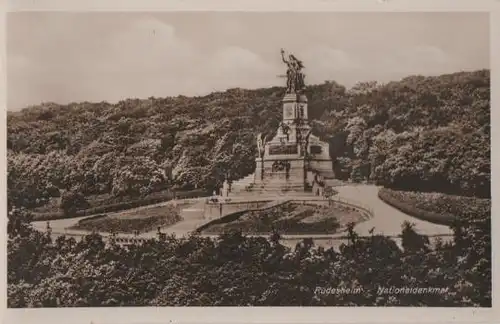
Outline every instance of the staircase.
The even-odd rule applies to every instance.
[[[267,179],[254,181],[253,174],[237,181],[232,184],[230,196],[233,195],[237,196],[240,195],[251,196],[255,195],[272,196],[289,196],[293,195],[298,196],[302,196],[305,194],[303,180],[295,179]],[[247,189],[251,184],[251,188]]]
[[[303,180],[299,177],[290,174],[289,180],[282,178],[264,178],[264,180],[254,179],[255,174],[253,173],[232,183],[230,196],[232,195],[237,196],[241,195],[250,196],[254,195],[277,196],[289,196],[308,195],[310,192],[304,192],[304,187]],[[323,179],[325,187],[334,187],[343,185],[343,181],[336,179],[327,179]],[[312,171],[308,171],[307,178],[308,183],[312,183],[314,180],[314,174]]]
[[[246,192],[246,188],[254,182],[254,173],[253,173],[249,175],[248,175],[243,178],[233,182],[231,186],[231,193],[235,193]]]
[[[285,194],[289,192],[304,192],[304,185],[303,180],[286,180],[268,179],[264,180],[254,184],[252,191],[262,193],[281,193]]]

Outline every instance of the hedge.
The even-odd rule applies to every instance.
[[[97,214],[99,215],[90,216],[79,220],[77,224],[80,225],[86,223],[86,222],[98,219],[103,218],[107,216],[106,214]]]
[[[409,215],[419,219],[431,222],[436,224],[452,226],[456,220],[456,217],[453,215],[445,213],[438,213],[425,210],[417,208],[411,204],[407,202],[398,199],[393,196],[391,190],[386,188],[381,188],[378,193],[378,197],[383,201],[395,208]]]

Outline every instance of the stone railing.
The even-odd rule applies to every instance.
[[[286,199],[281,199],[272,201],[268,201],[264,204],[253,208],[241,206],[236,210],[230,210],[225,213],[220,212],[220,216],[215,218],[215,219],[204,224],[195,231],[200,232],[212,225],[221,223],[230,222],[235,220],[245,213],[250,212],[263,211],[271,209],[289,202],[292,202],[302,204],[321,205],[326,206],[332,206],[332,204],[340,204],[351,208],[361,213],[363,220],[371,219],[374,215],[373,209],[368,206],[353,200],[338,197],[334,197],[327,199],[320,197],[312,197],[305,199],[296,199],[292,198]],[[220,208],[220,204],[213,204],[218,208]],[[256,202],[247,202],[250,204]],[[262,204],[262,201],[258,202]]]
[[[343,242],[347,242],[348,238],[344,232],[340,232],[332,235],[320,234],[305,234],[301,235],[295,234],[286,234],[280,235],[280,240],[284,245],[292,247],[306,238],[312,238],[316,245],[327,248],[338,245]],[[150,240],[159,240],[161,239],[159,235],[148,237],[137,237],[116,235],[116,236],[100,234],[105,242],[109,244],[114,241],[114,243],[124,246],[144,243]],[[67,237],[73,237],[76,239],[81,239],[90,233],[51,233],[55,236],[65,235]],[[425,235],[428,237],[434,239],[440,238],[444,240],[449,240],[453,239],[453,234],[435,234],[433,235]],[[215,239],[219,238],[219,234],[203,234],[203,237]],[[400,236],[388,235],[384,237],[398,241],[402,240]],[[264,235],[258,234],[246,234],[245,237],[261,237]],[[360,238],[370,238],[370,236],[360,236]],[[168,234],[162,233],[161,234],[166,236]]]
[[[200,232],[205,229],[212,225],[221,223],[230,222],[237,219],[243,214],[249,212],[261,211],[268,210],[275,207],[280,206],[292,200],[285,200],[263,201],[259,201],[259,203],[265,203],[261,205],[253,208],[242,209],[225,214],[215,219],[204,224],[195,230],[196,232]]]
[[[328,199],[317,197],[309,199],[290,199],[295,203],[307,205],[313,205],[332,206],[332,204],[340,204],[356,210],[361,213],[363,220],[371,219],[374,215],[374,211],[368,206],[353,200],[345,199],[346,198],[333,197]]]
[[[120,245],[127,245],[140,244],[152,239],[157,239],[159,235],[151,235],[146,237],[132,234],[122,233],[113,234],[105,232],[107,233],[98,233],[102,238],[104,242],[108,243],[114,242]],[[93,234],[88,231],[66,230],[55,230],[51,232],[52,237],[64,236],[68,238],[71,237],[77,240],[83,239],[85,236]]]
[[[366,219],[373,218],[374,214],[374,212],[372,208],[367,205],[357,201],[336,196],[332,196],[327,200],[334,202],[350,206],[359,210],[362,211]]]
[[[272,200],[267,199],[265,200],[239,201],[223,203],[234,207],[225,210],[221,217],[217,217],[207,222],[195,230],[195,232],[200,232],[204,229],[214,224],[233,221],[238,218],[243,214],[248,212],[268,210],[290,202],[306,204],[312,204],[317,205],[330,206],[335,203],[350,207],[361,212],[365,220],[373,217],[373,210],[368,206],[357,201],[349,199],[334,196],[328,199],[320,197],[296,198],[287,198]],[[113,235],[109,233],[99,233],[108,242],[113,240],[118,244],[123,245],[138,244],[157,237],[153,234],[150,238],[143,235],[125,234],[117,234]],[[60,232],[54,230],[51,234],[58,235],[63,235],[78,238],[91,234],[91,232],[74,230],[64,230]],[[314,237],[317,235],[305,234],[303,235],[294,235],[292,239],[298,239],[301,237]],[[216,202],[213,206],[217,208],[221,208]],[[196,198],[191,201],[201,201]],[[188,199],[181,201],[185,203]],[[321,239],[320,236],[315,239]]]
[[[139,237],[134,238],[126,237],[121,237],[109,238],[108,236],[108,239],[113,240],[116,244],[123,245],[127,245],[140,244],[145,242],[149,240],[148,239]]]
[[[213,218],[218,219],[226,216],[233,213],[238,212],[257,209],[267,204],[272,201],[268,198],[264,200],[238,201],[226,200],[221,202],[217,202],[213,203],[209,201],[205,204],[205,213],[204,211],[205,218]]]

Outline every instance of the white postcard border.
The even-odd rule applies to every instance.
[[[498,270],[498,255],[493,251],[493,305],[492,309],[468,308],[427,308],[361,307],[219,307],[142,307],[112,308],[6,309],[6,267],[2,265],[2,295],[2,323],[36,323],[40,324],[73,323],[184,323],[375,323],[398,322],[404,323],[465,322],[493,322],[500,317],[497,296],[499,284],[496,279]],[[333,0],[271,0],[180,0],[176,1],[138,0],[9,0],[3,3],[1,20],[2,72],[0,95],[2,106],[2,136],[6,139],[6,73],[5,28],[6,12],[15,11],[209,11],[407,11],[479,11],[490,12],[490,25],[491,51],[490,60],[492,92],[491,103],[492,141],[492,166],[500,165],[499,145],[495,138],[500,138],[499,124],[500,114],[500,29],[500,1],[486,0],[375,0],[368,1],[358,0],[341,1]],[[499,222],[495,217],[500,210],[497,201],[492,201],[492,232],[498,230]],[[492,167],[492,197],[500,197],[498,193],[499,173]],[[0,181],[4,193],[0,199],[4,212],[6,209],[6,181]],[[1,252],[6,262],[6,240],[1,240]],[[1,141],[0,150],[6,157],[6,141]],[[4,158],[0,164],[2,170],[6,175],[6,162]],[[492,234],[492,247],[498,246],[498,240]],[[6,224],[2,224],[2,236],[6,237]],[[6,222],[5,215],[1,221]]]

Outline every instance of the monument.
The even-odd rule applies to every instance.
[[[283,192],[296,191],[302,192],[307,191],[311,192],[315,188],[315,194],[319,195],[324,184],[324,180],[333,179],[335,175],[332,166],[332,160],[330,156],[329,143],[323,142],[316,136],[312,134],[312,128],[309,123],[308,114],[308,100],[305,94],[305,76],[303,72],[304,67],[303,63],[291,54],[286,57],[283,48],[281,54],[283,62],[287,65],[286,78],[286,90],[282,100],[283,110],[282,119],[274,137],[268,141],[259,133],[256,138],[257,146],[256,168],[254,173],[238,181],[233,182],[232,191],[236,192],[247,191],[268,192],[279,191]]]

